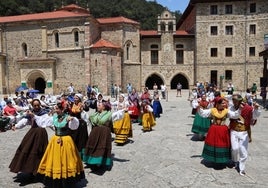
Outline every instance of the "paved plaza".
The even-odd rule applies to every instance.
[[[249,144],[249,155],[246,166],[246,177],[240,176],[235,169],[227,167],[222,168],[214,166],[203,161],[201,157],[204,142],[196,140],[191,132],[193,120],[191,113],[191,108],[188,100],[189,90],[184,90],[181,97],[176,97],[176,91],[172,91],[168,93],[168,100],[161,100],[164,112],[158,120],[157,118],[157,124],[151,132],[142,133],[141,126],[136,123],[133,126],[133,136],[127,144],[123,146],[118,146],[114,143],[112,144],[113,166],[111,170],[105,171],[92,172],[89,168],[85,168],[86,179],[78,184],[77,187],[100,188],[183,188],[200,188],[198,187],[215,188],[221,187],[228,188],[268,188],[268,111],[262,110],[262,114],[257,123],[252,129],[252,134],[253,142]],[[9,172],[8,166],[13,157],[18,146],[29,127],[23,129],[14,131],[9,131],[0,133],[0,188],[14,188],[19,187],[19,183],[15,182],[13,178],[16,174]],[[44,184],[38,183],[34,183],[23,186],[26,188],[42,188]],[[47,129],[49,136],[53,134],[53,130]]]

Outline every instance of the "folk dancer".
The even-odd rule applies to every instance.
[[[55,112],[53,115],[53,124],[55,128],[55,135],[53,135],[49,142],[38,169],[38,174],[43,183],[48,187],[63,187],[65,188],[74,187],[76,183],[85,178],[83,165],[78,151],[74,142],[70,134],[70,130],[76,130],[79,126],[79,120],[75,117],[69,116],[64,107],[60,101],[54,108]]]
[[[45,152],[48,142],[48,136],[47,132],[45,128],[53,126],[52,118],[49,116],[48,111],[41,107],[41,103],[39,99],[33,99],[32,104],[33,110],[31,111],[28,110],[25,114],[23,119],[19,123],[14,125],[12,128],[13,131],[20,129],[26,126],[27,124],[32,126],[23,138],[9,166],[11,172],[29,174],[29,179],[26,180],[20,180],[20,176],[17,176],[19,182],[21,181],[21,185],[29,183],[36,180],[35,178],[39,164]]]
[[[142,114],[141,118],[142,122],[141,121],[143,128],[143,132],[152,131],[152,127],[156,125],[155,119],[153,113],[153,107],[152,109],[150,102],[148,100],[144,100],[142,101],[141,110],[141,114]]]
[[[97,110],[97,112],[93,113],[89,118],[92,125],[92,127],[86,146],[85,150],[85,154],[83,157],[83,161],[90,167],[94,170],[97,168],[103,167],[110,168],[112,165],[112,157],[111,153],[112,145],[112,138],[111,134],[112,126],[112,116],[111,107],[108,101],[103,100],[103,101],[98,103]]]
[[[83,95],[78,93],[74,95],[74,101],[72,104],[70,109],[69,110],[70,115],[77,118],[79,121],[79,125],[78,129],[74,130],[71,130],[71,135],[75,143],[81,157],[82,157],[83,153],[83,151],[85,148],[86,143],[88,139],[88,132],[87,125],[86,121],[82,119],[81,114],[83,112],[84,108],[83,101],[82,103],[83,97]]]
[[[257,119],[260,115],[259,105],[255,103],[254,102],[253,107],[243,102],[243,99],[241,95],[236,94],[232,96],[233,103],[234,105],[230,107],[231,112],[232,111],[236,111],[240,106],[242,106],[241,111],[241,116],[238,117],[240,118],[234,119],[230,119],[230,127],[231,147],[232,159],[235,164],[235,168],[239,171],[240,175],[244,176],[246,174],[245,171],[245,165],[248,155],[248,143],[252,141],[251,134],[251,125],[255,124]]]
[[[199,113],[196,113],[194,119],[192,127],[191,132],[196,133],[194,134],[198,135],[199,140],[204,140],[207,134],[209,128],[211,124],[211,119],[209,118],[205,118],[200,116]],[[199,107],[197,108],[208,109],[212,107],[212,103],[209,102],[206,97],[206,94],[203,94],[201,98],[201,99],[198,100]]]
[[[120,144],[125,144],[128,140],[128,138],[132,138],[132,124],[128,110],[129,103],[125,99],[124,93],[119,95],[119,100],[114,102],[111,102],[111,105],[114,106],[114,111],[112,115],[113,125],[113,131],[115,134],[115,143]]]
[[[230,136],[229,132],[228,125],[226,125],[226,119],[229,118],[238,118],[240,115],[240,109],[234,112],[228,109],[226,105],[226,101],[221,97],[217,97],[216,99],[215,97],[215,107],[214,107],[210,109],[204,109],[200,108],[199,111],[200,116],[205,117],[209,117],[212,119],[212,123],[209,129],[206,137],[202,154],[202,157],[207,161],[209,161],[215,163],[225,164],[229,164],[231,159],[230,146],[231,148],[230,140]]]

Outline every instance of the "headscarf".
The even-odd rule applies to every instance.
[[[110,111],[111,109],[111,105],[109,101],[103,100],[102,101],[102,102],[104,106],[105,110]]]
[[[215,97],[214,100],[214,107],[217,107],[215,106],[223,100],[223,98],[219,96],[218,96],[219,97]]]
[[[80,100],[81,102],[83,98],[83,95],[79,93],[75,94],[75,96],[77,96]]]

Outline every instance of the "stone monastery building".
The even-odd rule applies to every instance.
[[[168,89],[175,89],[178,82],[182,83],[183,89],[191,88],[197,81],[214,83],[224,90],[231,81],[237,90],[244,90],[254,83],[260,84],[260,78],[263,72],[263,60],[258,53],[264,50],[264,37],[268,32],[268,5],[267,0],[190,0],[189,4],[178,23],[177,23],[174,15],[167,10],[158,16],[157,30],[144,31],[140,29],[140,23],[124,17],[102,18],[97,19],[87,10],[73,4],[61,8],[53,12],[48,12],[15,16],[0,17],[0,94],[13,93],[18,86],[22,85],[39,90],[43,93],[58,94],[65,91],[72,82],[75,89],[84,91],[87,84],[96,85],[104,95],[110,93],[111,84],[121,85],[124,90],[129,82],[139,91],[145,86],[152,88],[154,83],[166,85]]]

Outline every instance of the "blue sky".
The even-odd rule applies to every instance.
[[[167,8],[172,11],[178,10],[182,13],[183,13],[187,6],[190,0],[156,0],[157,3],[160,4],[165,7],[169,7]],[[146,0],[149,1],[155,1],[153,0]]]

